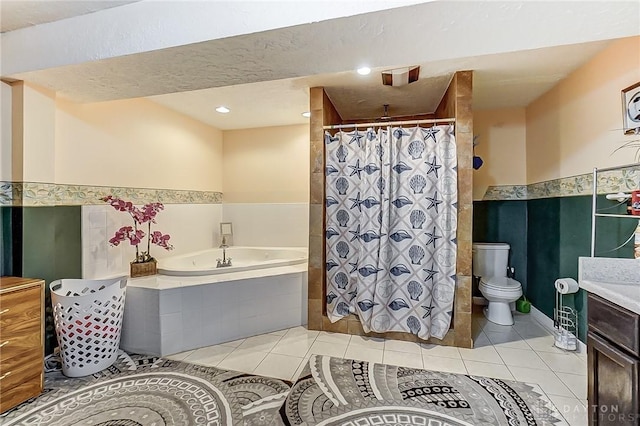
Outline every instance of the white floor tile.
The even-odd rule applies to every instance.
[[[521,336],[514,331],[504,333],[500,333],[490,332],[486,331],[485,334],[491,343],[496,347],[505,347],[510,348],[527,350],[531,350],[528,344],[523,340]]]
[[[278,335],[266,334],[246,338],[238,347],[238,349],[242,349],[251,350],[258,352],[269,352],[280,341],[281,337]]]
[[[323,331],[318,334],[316,341],[319,341],[331,343],[348,344],[352,336],[348,334],[336,333],[332,333]]]
[[[210,366],[216,366],[235,349],[227,346],[216,345],[198,349],[189,354],[184,360],[186,362]]]
[[[255,369],[253,372],[255,374],[287,380],[291,380],[304,358],[293,357],[285,355],[269,353]]]
[[[531,349],[527,350],[515,349],[511,348],[497,347],[496,349],[505,364],[509,366],[524,367],[547,370],[549,368],[537,354]]]
[[[556,372],[585,375],[587,374],[586,364],[580,360],[577,356],[571,353],[561,354],[538,352],[538,356],[548,365],[550,369]]]
[[[553,371],[547,370],[532,369],[524,367],[516,367],[510,366],[509,369],[513,375],[516,381],[538,384],[547,395],[555,395],[567,397],[574,397],[574,395],[571,391],[556,375]]]
[[[504,364],[501,357],[493,346],[485,346],[481,347],[477,347],[472,349],[464,348],[459,348],[460,353],[463,360],[467,360],[500,364]]]
[[[485,325],[483,327],[483,331],[505,333],[507,333],[513,330],[513,326],[506,326],[493,323],[489,321],[487,321]]]
[[[529,323],[523,323],[519,324],[517,323],[513,325],[513,329],[524,338],[548,336],[551,333],[541,326],[534,322]]]
[[[423,352],[422,359],[424,369],[436,371],[440,371],[461,374],[467,374],[467,370],[461,358],[448,358],[437,356],[425,355]]]
[[[429,344],[421,344],[421,349],[422,355],[434,356],[439,357],[450,358],[454,358],[461,359],[460,353],[457,347],[452,346],[448,346]]]
[[[383,357],[383,362],[386,364],[419,369],[423,369],[423,363],[422,356],[418,353],[398,352],[390,350],[385,349]]]
[[[276,344],[271,351],[273,353],[299,357],[304,357],[307,353],[315,341],[316,337],[310,337],[304,334],[298,334],[296,335],[286,335],[280,340]]]
[[[587,410],[581,401],[575,398],[570,398],[554,395],[548,395],[550,399],[560,413],[571,426],[586,426],[588,423],[588,415]]]
[[[373,349],[384,350],[385,344],[385,340],[380,338],[374,338],[370,337],[353,335],[351,336],[350,345],[356,345],[365,347]]]
[[[468,374],[472,375],[489,377],[507,380],[514,380],[513,376],[509,370],[506,365],[495,364],[473,361],[465,360],[464,364],[468,372]]]
[[[337,357],[344,357],[346,350],[348,345],[345,342],[341,343],[321,341],[316,340],[312,345],[305,356],[308,357],[312,354],[323,355]]]
[[[240,340],[236,340],[228,342],[220,343],[220,345],[225,346],[236,348],[242,344],[246,339],[238,339]]]
[[[359,345],[354,345],[353,343],[348,346],[344,357],[350,359],[360,360],[367,361],[373,363],[383,363],[383,355],[384,351],[381,349],[374,349]]]
[[[282,329],[284,330],[279,330],[271,332],[270,332],[267,334],[279,336],[283,336],[287,333],[287,329]]]
[[[257,352],[251,349],[236,349],[225,357],[217,366],[218,368],[232,370],[249,373],[253,373],[255,369],[268,354],[264,352]]]
[[[416,354],[421,354],[421,348],[420,344],[413,342],[394,340],[386,340],[384,344],[384,349],[396,352],[400,352]]]
[[[558,372],[556,374],[568,388],[572,391],[576,398],[583,400],[587,399],[587,375],[580,375]]]
[[[196,350],[190,350],[188,351],[163,357],[164,358],[173,360],[178,361],[182,361],[194,352]]]
[[[485,332],[481,332],[475,336],[473,343],[474,344],[474,348],[478,348],[488,346],[492,346],[492,344]]]
[[[533,349],[538,352],[546,352],[563,354],[567,352],[559,348],[554,345],[554,337],[549,335],[545,336],[528,338],[524,341]]]
[[[290,337],[295,336],[304,335],[311,338],[311,337],[315,339],[319,334],[321,332],[314,330],[309,330],[304,326],[299,326],[288,329],[286,332],[285,337]]]

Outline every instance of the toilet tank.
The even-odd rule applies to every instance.
[[[473,275],[478,277],[503,276],[507,276],[508,257],[510,246],[505,243],[473,243],[472,248],[472,261]]]

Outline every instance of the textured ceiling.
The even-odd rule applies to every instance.
[[[627,14],[630,1],[617,8],[606,2],[595,2],[577,6],[575,2],[455,2],[427,3],[381,11],[124,55],[74,62],[64,65],[18,73],[9,77],[28,81],[56,91],[59,96],[80,102],[93,102],[138,97],[144,97],[224,130],[309,122],[299,114],[308,109],[308,87],[324,86],[341,115],[347,120],[378,117],[383,113],[383,104],[390,104],[390,115],[408,115],[433,112],[455,70],[474,70],[474,108],[482,109],[526,106],[606,46],[616,28],[626,35],[640,34],[640,14]],[[381,85],[380,71],[411,65],[421,65],[420,80],[407,86],[391,87]],[[370,76],[358,76],[353,70],[364,62],[374,68]],[[213,112],[218,105],[228,106],[233,111],[224,115]],[[183,31],[177,26],[166,31]],[[141,24],[154,25],[141,18]],[[546,25],[538,25],[543,16]]]
[[[0,3],[0,32],[7,32],[31,26],[60,20],[126,4],[135,2],[133,1],[63,1],[29,0],[11,1],[3,0]]]

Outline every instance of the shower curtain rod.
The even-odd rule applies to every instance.
[[[323,126],[323,129],[332,129],[355,128],[379,127],[410,125],[424,124],[429,123],[433,124],[438,123],[445,123],[456,122],[455,118],[446,118],[442,119],[425,119],[421,120],[399,121],[380,122],[372,123],[359,123],[349,124],[333,125]]]

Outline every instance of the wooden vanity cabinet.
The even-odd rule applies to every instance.
[[[10,277],[1,277],[0,282],[0,412],[4,412],[30,398],[40,395],[43,389],[44,373],[44,281],[37,279]]]
[[[588,298],[588,334],[587,338],[588,360],[588,405],[589,425],[640,425],[640,315],[612,303],[596,295],[589,293]]]

